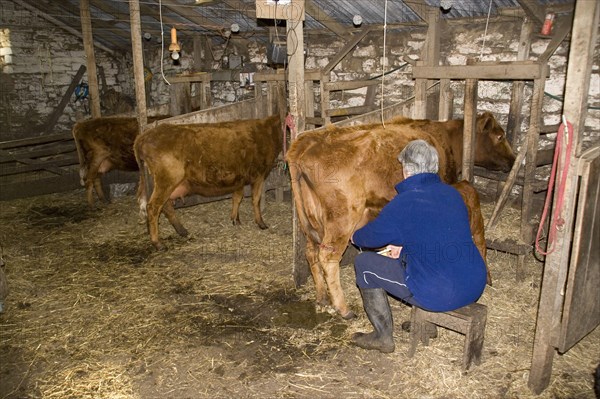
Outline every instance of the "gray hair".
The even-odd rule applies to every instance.
[[[435,147],[434,147],[423,140],[415,140],[408,143],[406,147],[402,150],[398,156],[398,160],[403,166],[410,176],[421,173],[437,173],[439,168],[438,152]]]

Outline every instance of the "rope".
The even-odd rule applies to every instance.
[[[385,130],[384,113],[383,114],[384,107],[384,87],[385,77],[386,55],[386,45],[387,23],[387,7],[389,1],[385,0],[384,13],[383,39],[383,53],[382,68],[383,74],[382,72],[381,93],[381,118],[382,124]]]
[[[161,74],[163,79],[166,83],[167,85],[171,85],[171,84],[167,79],[164,74],[163,64],[164,62],[164,32],[163,28],[162,9],[162,0],[159,0],[159,12],[161,32],[161,60],[160,58]]]
[[[483,52],[485,45],[486,38],[487,34],[491,11],[492,1],[494,0],[490,0],[485,28],[481,50],[480,56],[479,58],[480,62],[483,56]]]
[[[563,122],[560,127],[557,135],[554,156],[549,180],[548,189],[542,214],[540,223],[536,237],[535,246],[537,252],[542,255],[546,255],[551,254],[554,250],[555,239],[557,231],[563,228],[565,221],[562,216],[562,210],[564,199],[564,194],[568,175],[572,145],[572,126],[563,115]],[[563,150],[563,136],[567,143],[565,148],[564,163],[562,167],[562,175],[557,190],[557,200],[551,220],[548,236],[547,251],[543,251],[540,246],[540,242],[545,220],[547,216],[553,192],[558,163],[560,162],[560,155]]]

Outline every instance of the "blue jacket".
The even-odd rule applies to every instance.
[[[354,233],[353,241],[356,246],[367,248],[379,248],[391,244],[403,247],[402,254],[406,261],[406,283],[414,298],[423,308],[432,311],[446,311],[456,309],[474,302],[481,296],[486,284],[486,266],[472,238],[467,209],[459,192],[451,186],[442,182],[437,174],[423,173],[409,177],[395,186],[398,193],[381,211],[378,217]]]

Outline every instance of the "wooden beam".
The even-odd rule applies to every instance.
[[[546,12],[544,7],[540,6],[536,0],[516,0],[525,12],[533,21],[541,24],[545,20],[545,16]]]
[[[328,64],[322,69],[323,73],[328,73],[350,52],[369,32],[368,28],[361,32],[354,35],[344,46],[336,55],[336,56],[332,58]]]
[[[323,10],[317,3],[312,0],[305,0],[305,5],[306,13],[308,14],[320,23],[340,37],[346,39],[350,33],[349,29],[338,23]]]
[[[333,91],[348,90],[352,90],[364,87],[377,85],[381,83],[378,80],[374,79],[372,80],[346,81],[341,81],[328,83],[324,85],[326,90]]]
[[[145,92],[144,71],[142,45],[141,23],[140,8],[139,0],[129,0],[130,13],[133,62],[133,66],[135,85],[135,89],[138,121],[140,128],[140,132],[144,132],[147,122],[146,96]]]
[[[88,81],[89,89],[90,104],[92,118],[98,118],[101,116],[100,101],[100,95],[98,83],[97,69],[95,57],[90,11],[89,0],[80,0],[80,11],[83,39],[83,43],[86,55]]]
[[[576,1],[575,11],[565,86],[565,96],[563,106],[563,113],[568,122],[572,123],[573,129],[568,133],[572,138],[574,147],[564,189],[564,204],[562,210],[564,225],[556,233],[554,251],[546,256],[539,304],[531,365],[528,382],[528,386],[535,394],[539,394],[549,385],[554,354],[558,343],[558,333],[564,297],[562,293],[570,260],[570,252],[574,221],[574,215],[578,184],[576,159],[581,153],[583,132],[587,113],[587,100],[589,91],[593,57],[600,17],[600,4],[596,1]],[[553,204],[557,203],[558,189],[554,196]],[[556,175],[561,177],[562,171],[559,167]],[[561,159],[565,159],[564,154]]]
[[[440,79],[444,78],[461,80],[468,79],[495,80],[532,80],[540,78],[545,78],[548,74],[548,67],[534,62],[518,61],[512,62],[480,62],[474,65],[427,66],[417,66],[413,68],[413,78]]]
[[[570,14],[568,15],[560,16],[555,21],[551,40],[543,54],[538,58],[539,62],[544,62],[545,64],[554,53],[558,47],[565,39],[571,31],[572,27],[572,15]]]
[[[71,34],[83,39],[82,33],[51,16],[47,13],[29,4],[22,0],[12,0],[17,4],[31,12],[48,21]],[[97,47],[113,56],[115,55],[115,51],[96,41],[94,44]]]
[[[53,112],[50,118],[44,127],[45,132],[50,132],[54,127],[56,123],[62,114],[66,106],[70,101],[71,97],[77,86],[81,80],[86,70],[86,66],[81,65],[70,84],[57,108]]]

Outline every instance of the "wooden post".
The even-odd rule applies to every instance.
[[[439,62],[440,36],[440,23],[439,10],[430,6],[427,10],[427,18],[428,28],[426,41],[421,54],[422,62],[419,62],[418,65],[433,66],[438,66]],[[413,115],[414,119],[424,119],[428,117],[427,106],[427,87],[432,81],[424,79],[418,79],[415,83],[415,105]]]
[[[464,106],[463,148],[462,161],[462,179],[465,179],[472,183],[474,177],[473,172],[474,152],[476,136],[477,100],[477,95],[478,81],[475,79],[466,79],[465,83]]]
[[[70,85],[66,91],[61,101],[58,106],[54,111],[49,120],[46,124],[44,128],[45,132],[47,133],[51,132],[64,110],[64,109],[69,102],[72,95],[76,87],[81,80],[86,70],[86,66],[81,65]]]
[[[141,23],[139,0],[129,0],[130,10],[131,32],[132,39],[133,65],[135,84],[135,89],[138,118],[138,122],[140,126],[140,132],[142,134],[147,124],[147,115],[145,91],[143,57],[142,46]]]
[[[88,80],[91,110],[92,118],[96,118],[101,117],[100,99],[96,65],[92,29],[90,11],[89,0],[80,0],[80,12],[84,47],[86,55]]]
[[[438,119],[441,121],[447,121],[452,119],[453,113],[453,94],[450,87],[451,79],[440,79],[439,96]]]
[[[576,1],[565,87],[563,111],[566,118],[573,126],[571,133],[574,147],[564,193],[563,217],[565,221],[564,227],[556,232],[555,251],[546,256],[536,327],[531,367],[528,382],[529,388],[536,394],[541,393],[549,384],[551,375],[554,352],[558,342],[557,338],[564,297],[561,294],[566,277],[569,261],[578,181],[576,160],[581,152],[581,139],[587,112],[587,97],[589,92],[592,62],[595,44],[597,39],[597,28],[599,23],[600,5],[597,1]],[[558,193],[555,192],[554,199],[555,205]],[[562,171],[558,169],[557,176],[561,175]]]
[[[517,144],[518,136],[517,134],[520,130],[523,100],[524,81],[514,81],[512,85],[512,90],[510,108],[508,118],[506,133],[507,140],[509,141],[514,148]],[[529,58],[531,42],[531,36],[534,24],[531,19],[526,17],[521,28],[521,31],[517,56],[517,60],[521,61]]]
[[[525,160],[525,170],[522,197],[521,220],[521,235],[524,242],[532,242],[533,228],[531,224],[531,215],[533,196],[533,184],[535,180],[536,160],[539,143],[539,125],[541,120],[542,104],[544,90],[545,78],[534,79],[534,85],[531,103],[530,120],[529,129],[527,135],[527,152]]]
[[[320,82],[321,104],[321,117],[325,125],[329,124],[331,121],[329,114],[330,96],[330,92],[326,86],[330,79],[329,72],[321,74]]]

